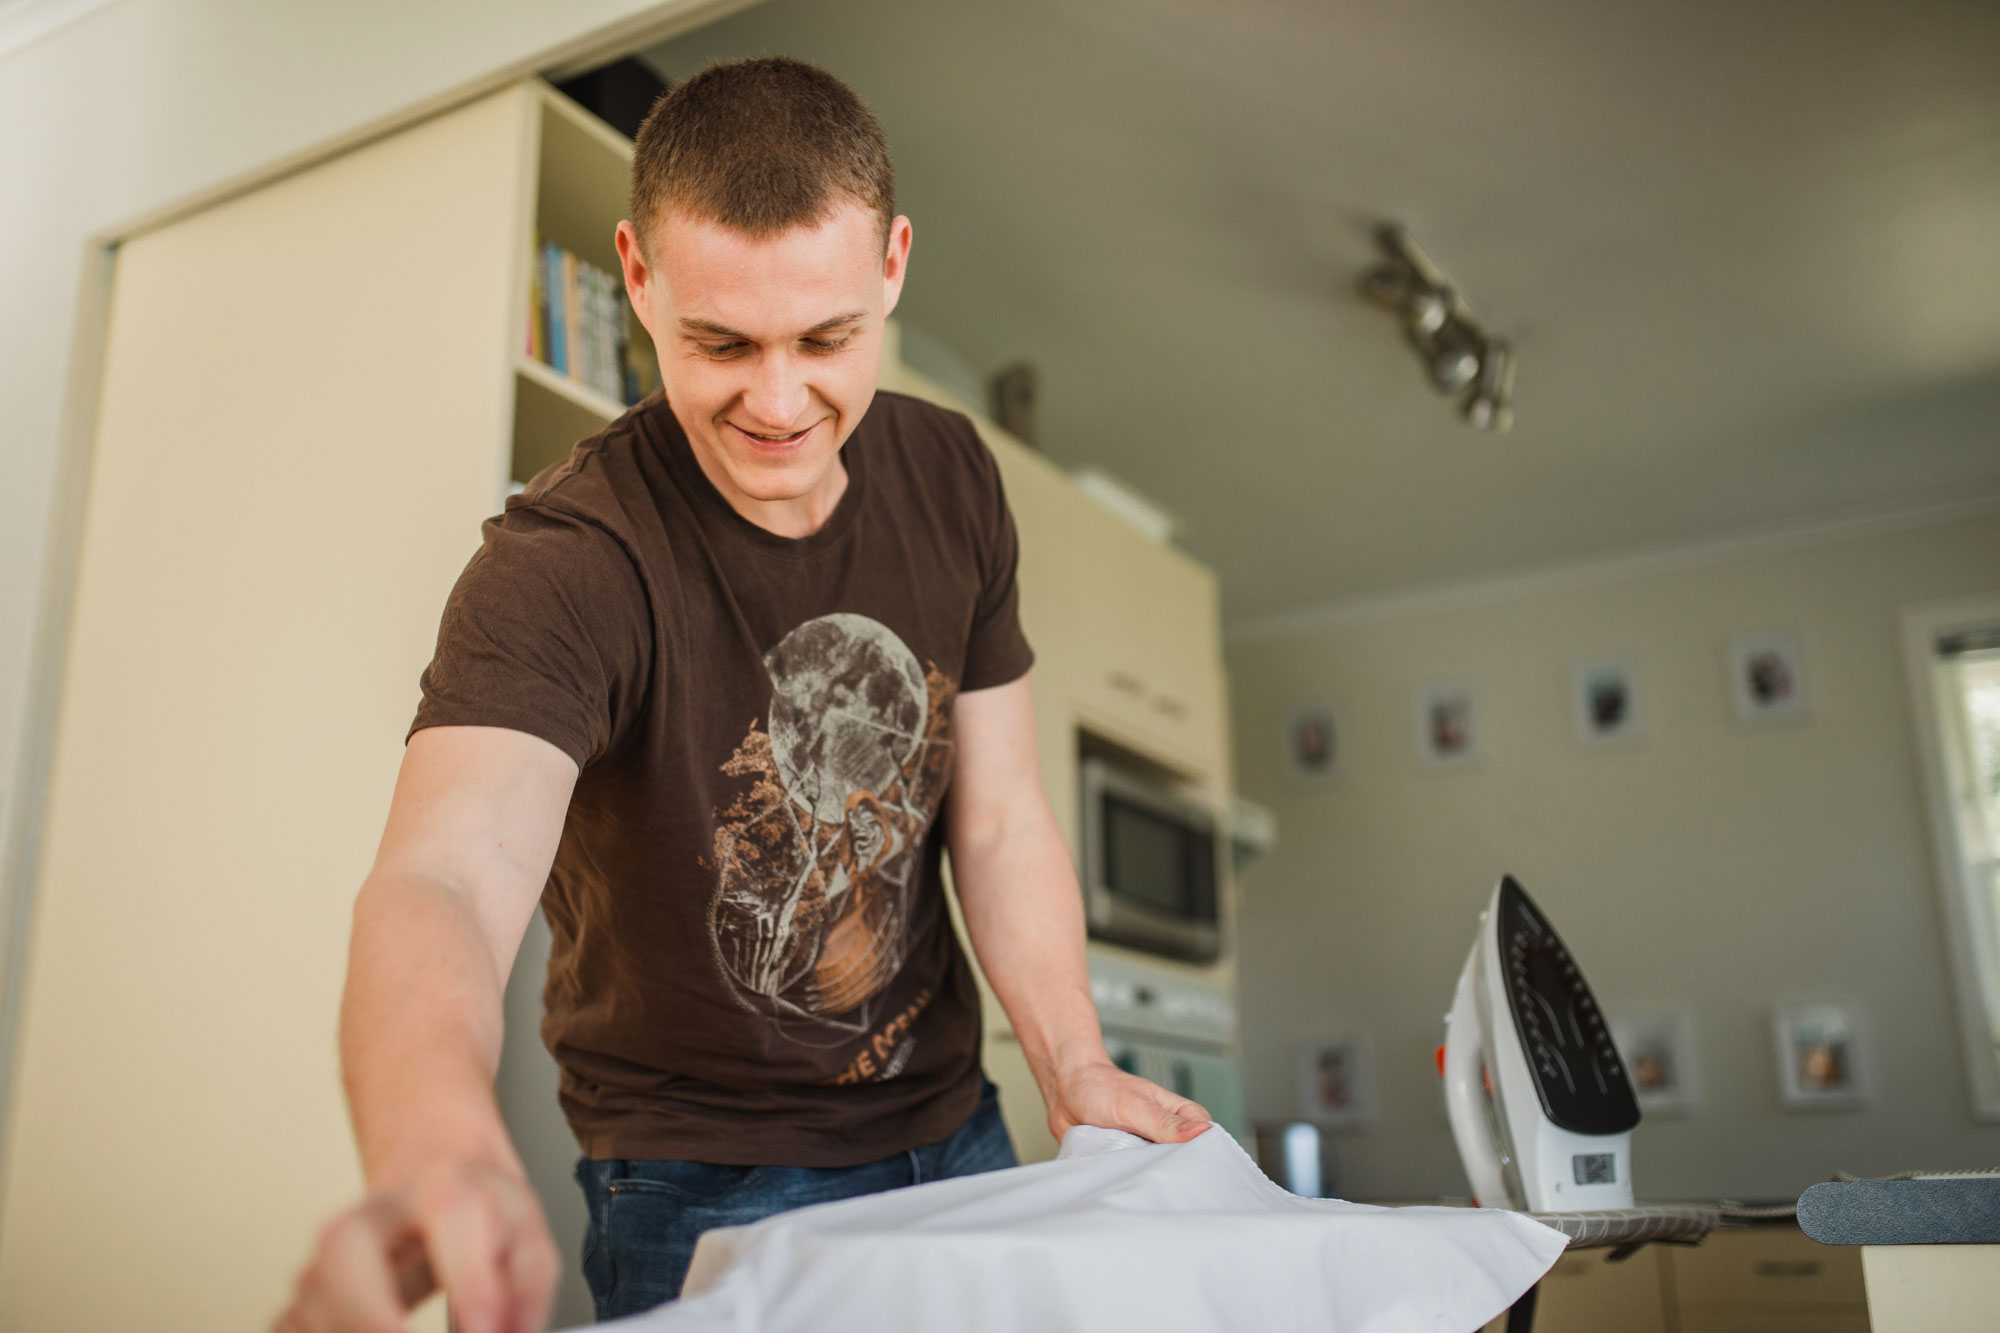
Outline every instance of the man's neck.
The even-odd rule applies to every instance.
[[[841,454],[835,453],[816,487],[802,495],[776,500],[761,500],[741,492],[732,483],[725,470],[708,458],[700,447],[690,440],[690,451],[709,482],[734,511],[755,525],[778,536],[794,539],[806,537],[819,530],[830,519],[848,486],[849,478]]]

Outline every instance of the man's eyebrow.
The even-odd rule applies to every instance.
[[[685,317],[679,320],[680,328],[687,333],[723,337],[747,339],[747,335],[709,320]],[[831,317],[803,331],[808,334],[824,332],[843,325],[865,319],[869,313],[865,310],[856,310]]]

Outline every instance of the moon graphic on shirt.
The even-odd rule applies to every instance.
[[[835,614],[804,623],[784,638],[764,659],[774,687],[768,722],[773,754],[788,794],[810,805],[816,818],[838,823],[851,792],[883,790],[900,775],[915,748],[921,745],[928,701],[924,674],[913,653],[885,625],[858,614]]]
[[[710,917],[718,959],[744,1004],[780,1019],[788,1036],[813,1044],[835,1045],[868,1030],[876,1018],[876,1003],[903,965],[908,945],[912,890],[924,840],[948,781],[952,748],[946,732],[954,687],[934,670],[927,672],[894,631],[864,615],[842,613],[811,619],[789,632],[763,659],[772,685],[767,733],[753,729],[723,771],[757,778],[750,792],[721,814],[715,836],[719,884]]]

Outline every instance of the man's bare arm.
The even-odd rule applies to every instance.
[[[298,1283],[297,1298],[275,1328],[397,1328],[404,1310],[440,1285],[451,1298],[458,1327],[468,1333],[542,1326],[559,1263],[492,1092],[502,1041],[504,984],[554,857],[578,768],[566,754],[539,738],[500,728],[448,727],[418,731],[407,748],[377,860],[357,896],[340,1034],[343,1074],[368,1189],[366,1198],[328,1223]]]
[[[1059,1137],[1075,1123],[1120,1128],[1162,1143],[1190,1139],[1207,1128],[1208,1114],[1201,1106],[1114,1066],[1105,1051],[1089,986],[1082,901],[1071,859],[1041,785],[1030,682],[1026,676],[1008,685],[965,693],[955,703],[954,730],[958,757],[948,797],[952,875],[974,951],[1013,1025],[1045,1101],[1051,1130]]]

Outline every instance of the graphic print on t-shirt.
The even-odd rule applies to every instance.
[[[836,1046],[869,1032],[884,989],[905,962],[913,886],[925,837],[950,777],[953,748],[947,733],[956,686],[933,667],[926,672],[904,642],[883,624],[859,614],[840,613],[809,620],[788,633],[763,659],[773,685],[767,733],[755,724],[721,771],[754,778],[752,787],[720,814],[714,841],[718,885],[709,920],[719,963],[741,1002],[780,1021],[786,1036],[814,1046]],[[909,1057],[912,1042],[905,1038],[882,1067],[882,1078],[895,1074]]]

